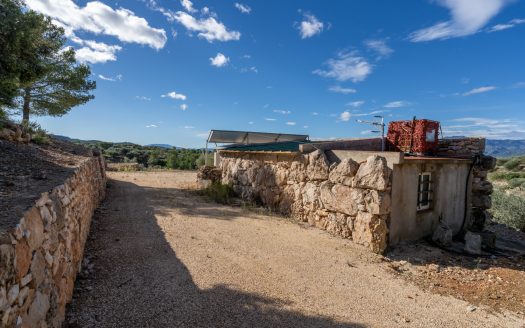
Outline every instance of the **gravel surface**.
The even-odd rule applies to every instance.
[[[314,228],[309,228],[279,217],[260,214],[248,209],[213,204],[189,191],[195,179],[194,172],[142,172],[138,173],[112,173],[107,198],[95,217],[88,242],[84,267],[76,286],[73,301],[68,309],[65,326],[72,327],[524,327],[525,322],[509,314],[494,314],[451,297],[429,293],[393,274],[384,259],[346,241]]]

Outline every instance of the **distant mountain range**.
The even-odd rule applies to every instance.
[[[170,149],[179,148],[172,145],[166,144],[149,144],[144,146],[152,147],[156,147],[161,148]]]
[[[503,157],[520,156],[525,155],[525,140],[499,140],[487,139],[486,144],[486,149],[485,153],[492,156],[497,157]]]

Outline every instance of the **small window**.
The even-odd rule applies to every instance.
[[[431,130],[426,132],[426,142],[435,142],[435,129],[431,129]]]
[[[432,185],[431,172],[419,173],[418,186],[418,193],[417,210],[419,211],[428,209],[431,207],[432,199]]]

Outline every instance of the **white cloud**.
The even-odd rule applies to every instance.
[[[385,40],[366,40],[365,43],[366,47],[378,53],[379,57],[380,58],[384,58],[389,56],[395,51],[387,45]]]
[[[357,108],[361,106],[366,102],[364,101],[361,100],[357,101],[353,101],[346,104],[346,105]]]
[[[324,24],[320,21],[313,15],[307,14],[304,15],[304,20],[300,23],[298,28],[302,39],[310,38],[311,37],[322,32],[324,27]]]
[[[319,115],[319,113],[317,112],[312,112],[312,115],[315,116]]]
[[[84,47],[75,50],[75,57],[79,62],[84,63],[93,63],[91,64],[100,63],[104,63],[110,61],[115,61],[116,57],[114,53],[107,52],[94,50],[88,47]]]
[[[447,136],[475,136],[496,139],[521,139],[525,138],[525,133],[524,122],[513,119],[496,119],[473,117],[464,117],[451,120],[452,124],[443,124],[443,133]]]
[[[185,111],[188,107],[188,105],[186,104],[182,104],[178,107],[182,110]]]
[[[525,82],[518,82],[512,85],[514,86],[511,87],[516,88],[525,88]]]
[[[296,125],[296,122],[290,121],[285,123],[287,124],[285,125],[294,126]]]
[[[265,118],[266,121],[276,121],[276,119],[274,118]]]
[[[190,13],[194,13],[198,11],[197,10],[193,8],[193,3],[189,0],[181,0],[181,4],[185,9],[187,11]]]
[[[388,108],[398,108],[405,107],[411,104],[407,101],[393,101],[384,105],[383,107]]]
[[[514,19],[504,24],[497,24],[488,29],[487,32],[493,32],[500,31],[512,28],[518,25],[523,24],[525,23],[525,19]]]
[[[285,115],[290,114],[291,114],[291,111],[287,110],[273,110],[273,112]]]
[[[352,116],[350,112],[346,111],[345,111],[341,113],[339,117],[341,121],[348,121],[350,120]]]
[[[372,65],[368,63],[366,59],[360,56],[354,51],[352,52],[342,52],[338,54],[337,58],[333,59],[329,59],[326,63],[328,70],[324,70],[318,69],[313,71],[313,73],[324,77],[333,78],[339,81],[345,81],[350,80],[354,82],[364,81],[368,75],[372,73]]]
[[[308,125],[304,125],[303,128],[308,129],[310,127]]]
[[[151,101],[151,98],[150,98],[143,96],[136,96],[135,98],[139,100],[147,101]]]
[[[167,40],[166,34],[165,30],[151,27],[146,19],[137,16],[130,10],[123,8],[114,9],[99,1],[88,1],[84,7],[80,7],[71,0],[26,0],[26,5],[31,9],[49,16],[66,28],[70,32],[77,30],[82,30],[98,34],[102,34],[117,37],[121,42],[136,43],[149,46],[155,49],[159,49],[163,48]],[[100,52],[100,50],[92,49],[93,50]]]
[[[235,6],[241,13],[248,14],[251,12],[251,8],[249,6],[239,3],[235,3]]]
[[[469,91],[462,94],[464,96],[469,96],[471,95],[483,93],[495,90],[498,87],[492,86],[485,86],[481,87],[475,88]]]
[[[375,133],[375,131],[373,130],[364,130],[359,133],[362,135],[370,135]]]
[[[255,123],[253,121],[249,121],[248,123],[249,125],[253,125]]]
[[[218,54],[214,57],[210,57],[209,59],[211,63],[212,66],[221,67],[226,66],[229,61],[229,57],[226,57],[224,54],[220,53],[216,53]]]
[[[101,74],[99,74],[98,77],[103,80],[108,81],[115,82],[116,80],[115,78],[107,77]]]
[[[499,13],[502,8],[513,0],[437,0],[438,4],[447,8],[450,10],[451,17],[450,21],[440,22],[430,27],[416,31],[410,34],[409,39],[413,42],[420,42],[441,39],[446,39],[471,35],[476,33],[487,24],[490,19]]]
[[[223,41],[240,40],[241,33],[237,31],[229,31],[223,23],[217,21],[214,17],[210,17],[203,19],[197,19],[185,12],[178,11],[178,12],[174,14],[173,19],[180,23],[188,30],[193,32],[197,32],[198,37],[206,39],[208,42],[219,41]]]
[[[194,126],[184,126],[184,129],[194,129]]]
[[[252,67],[245,67],[241,69],[241,73],[245,73],[249,72],[258,73],[258,69],[254,66],[250,66]]]
[[[334,86],[331,86],[328,90],[332,92],[344,94],[352,94],[357,92],[357,90],[352,88],[344,88],[338,85]]]
[[[152,125],[146,125],[146,128],[157,128],[158,126],[154,124],[150,124]]]
[[[164,98],[167,97],[173,99],[179,100],[183,100],[183,101],[187,99],[187,96],[183,94],[178,93],[175,91],[173,91],[166,94],[160,96]]]

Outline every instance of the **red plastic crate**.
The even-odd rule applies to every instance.
[[[440,123],[436,121],[424,119],[412,119],[414,120],[398,121],[393,121],[389,123],[387,137],[389,150],[422,155],[431,155],[435,153],[437,149],[439,140],[438,139]]]

